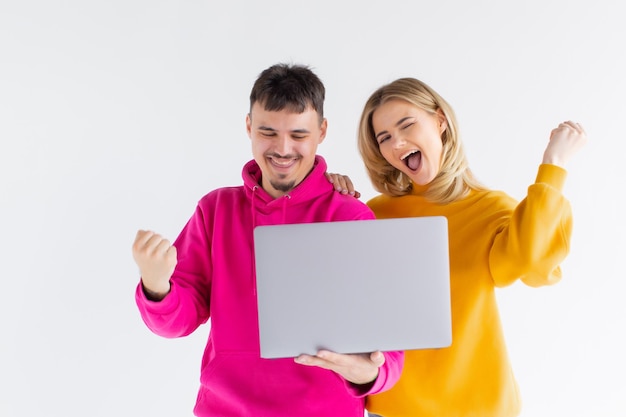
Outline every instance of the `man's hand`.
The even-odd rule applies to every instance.
[[[147,296],[153,300],[158,301],[164,298],[170,292],[170,285],[169,281],[177,263],[177,252],[175,247],[171,245],[169,241],[161,236],[151,231],[139,230],[132,247],[133,257],[140,270],[143,288]]]
[[[367,354],[340,354],[324,350],[320,350],[315,356],[307,355],[301,355],[295,358],[295,362],[307,366],[316,366],[336,372],[348,381],[354,384],[361,385],[371,383],[378,377],[379,369],[385,362],[385,358],[382,352],[378,351]]]

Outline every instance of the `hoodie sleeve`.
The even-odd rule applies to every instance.
[[[346,385],[348,389],[354,396],[359,398],[383,392],[393,387],[400,378],[404,363],[404,351],[391,351],[389,352],[383,352],[385,358],[385,362],[379,369],[379,375],[373,383],[364,386],[356,385],[346,381]]]
[[[156,302],[149,300],[143,291],[141,282],[136,286],[135,299],[143,320],[149,329],[160,336],[172,338],[188,335],[209,319],[210,284],[212,271],[210,259],[207,255],[210,251],[210,242],[206,234],[205,217],[199,205],[174,243],[179,257],[175,270],[170,280],[171,286],[170,292],[163,300]]]
[[[519,278],[528,286],[538,286],[554,284],[561,279],[561,271],[559,265],[569,253],[572,228],[572,214],[570,205],[563,195],[562,190],[567,171],[557,166],[544,164],[539,167],[536,182],[529,187],[527,196],[515,208],[511,216],[495,237],[489,257],[490,270],[497,286],[509,285]]]

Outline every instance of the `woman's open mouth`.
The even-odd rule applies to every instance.
[[[413,171],[415,171],[419,168],[421,161],[421,152],[418,150],[414,150],[412,151],[401,158],[404,163],[407,167]]]

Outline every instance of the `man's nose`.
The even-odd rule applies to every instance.
[[[275,144],[275,152],[281,155],[282,156],[289,155],[291,150],[292,143],[291,138],[287,135],[278,135]]]

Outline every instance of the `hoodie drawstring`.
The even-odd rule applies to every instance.
[[[253,293],[256,298],[257,295],[256,276],[256,264],[254,246],[254,239],[252,239],[252,271],[251,278],[253,290]],[[256,191],[259,187],[256,185],[252,187],[251,207],[252,221],[252,227],[253,233],[256,226],[256,216],[255,203],[257,195]]]
[[[255,184],[252,188],[251,207],[252,227],[253,231],[257,225],[256,218],[256,199],[259,197],[257,193],[259,186]],[[286,224],[287,206],[288,202],[291,198],[291,195],[286,194],[281,197],[282,201],[281,207],[282,213],[281,224]],[[253,286],[253,292],[255,296],[257,295],[256,286],[256,279],[255,275],[256,269],[255,255],[254,246],[252,252],[253,253],[252,260],[252,267],[253,275],[251,278]],[[253,246],[254,244],[254,238],[253,240]]]
[[[285,194],[282,198],[283,201],[282,206],[282,218],[281,223],[284,224],[286,223],[287,202],[287,201],[291,199],[291,197],[289,194]]]

